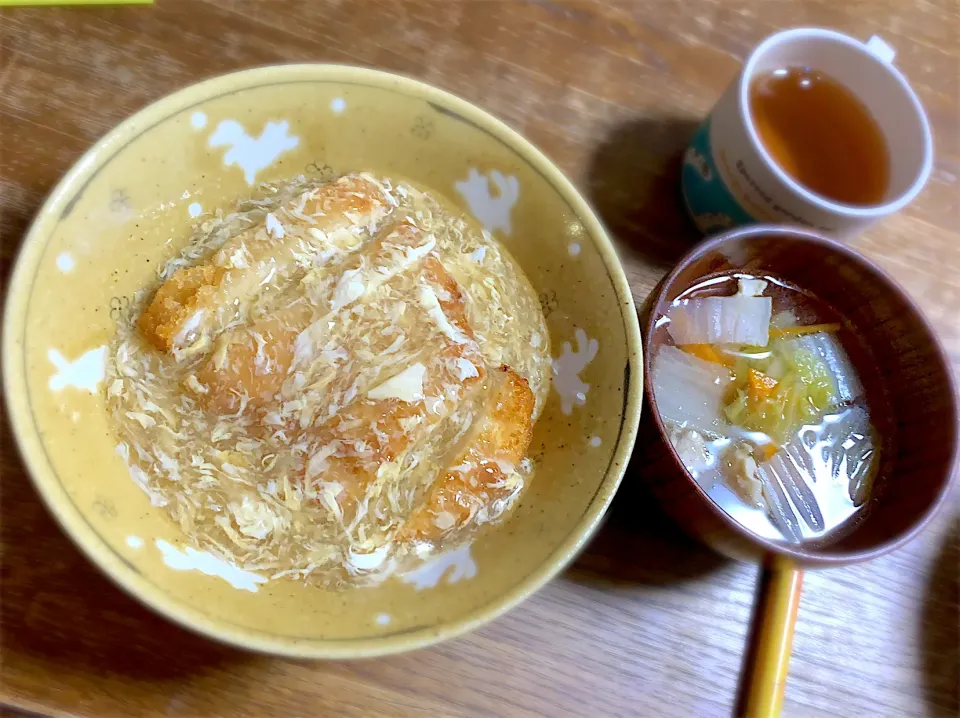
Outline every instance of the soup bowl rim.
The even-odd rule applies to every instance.
[[[649,306],[650,310],[643,327],[644,351],[644,394],[661,442],[665,445],[672,461],[703,504],[707,505],[712,516],[739,537],[760,548],[766,554],[782,556],[808,566],[838,566],[872,559],[897,549],[911,540],[934,518],[950,496],[960,465],[960,442],[954,441],[945,479],[936,497],[910,527],[888,538],[878,545],[861,550],[841,552],[821,552],[808,544],[795,544],[765,538],[751,531],[735,520],[712,499],[689,472],[672,443],[653,391],[652,364],[655,353],[652,348],[658,309],[666,304],[666,297],[681,273],[699,259],[729,242],[774,237],[782,237],[820,246],[860,266],[882,283],[885,292],[895,294],[911,311],[913,320],[928,336],[934,354],[943,368],[948,395],[952,403],[955,426],[960,424],[960,394],[946,353],[938,336],[915,301],[888,273],[867,257],[845,244],[813,230],[781,224],[758,224],[733,229],[710,237],[697,245],[681,258],[653,292]]]

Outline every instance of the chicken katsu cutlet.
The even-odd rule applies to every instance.
[[[179,270],[161,286],[138,321],[143,337],[161,351],[178,351],[207,341],[243,314],[265,285],[280,285],[296,270],[316,257],[348,251],[385,216],[390,207],[384,188],[373,177],[359,175],[342,178],[319,189],[305,192],[277,213],[289,220],[284,224],[275,216],[229,240],[206,262]]]
[[[212,547],[242,567],[269,565],[283,575],[316,576],[328,583],[358,582],[429,545],[436,549],[506,512],[530,477],[524,463],[547,370],[548,346],[531,359],[523,333],[545,332],[542,315],[516,318],[516,330],[485,315],[520,305],[472,302],[471,283],[461,287],[448,265],[465,278],[465,235],[498,253],[501,248],[414,188],[359,173],[293,193],[198,261],[176,270],[158,287],[116,349],[111,393],[121,435],[148,491],[166,503],[183,528],[202,546]],[[531,287],[518,272],[497,278],[508,292],[523,293],[524,306],[538,306]],[[536,365],[535,384],[501,359],[513,355],[524,366]],[[156,406],[147,423],[133,404]]]

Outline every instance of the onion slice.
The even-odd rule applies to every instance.
[[[756,475],[761,482],[769,516],[774,524],[788,540],[796,542],[804,538],[822,535],[827,528],[839,525],[868,499],[878,467],[878,443],[867,412],[859,407],[853,407],[838,414],[827,416],[821,424],[803,427],[796,439],[792,440],[768,461],[759,466]],[[845,488],[846,497],[837,494],[838,485]]]
[[[789,445],[758,467],[758,476],[764,487],[764,493],[773,522],[790,541],[800,541],[805,533],[801,528],[801,521],[816,535],[822,533],[825,528],[823,512],[810,485],[814,473],[809,457],[796,445]]]

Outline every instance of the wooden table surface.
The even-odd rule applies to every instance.
[[[857,245],[900,279],[933,320],[955,364],[960,369],[960,17],[956,0],[885,0],[569,2],[565,0],[381,0],[216,2],[160,0],[155,7],[0,10],[0,276],[6,277],[29,219],[53,185],[91,143],[130,113],[172,91],[213,74],[269,63],[327,61],[375,66],[415,76],[475,101],[527,135],[584,189],[615,234],[638,302],[693,239],[678,202],[678,155],[754,44],[787,24],[831,26],[863,38],[878,32],[898,50],[898,64],[912,81],[932,119],[938,154],[930,185],[912,207],[861,237]],[[571,570],[512,613],[472,635],[413,655],[349,663],[297,662],[250,655],[209,643],[152,615],[102,577],[61,534],[28,483],[4,420],[0,489],[0,712],[82,716],[694,716],[728,715],[732,710],[757,568],[725,561],[679,535],[627,478],[605,529]],[[867,565],[807,574],[785,706],[786,716],[956,716],[960,711],[958,583],[960,532],[956,497],[929,530],[902,550]]]

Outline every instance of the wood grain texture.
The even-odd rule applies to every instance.
[[[960,16],[956,0],[847,0],[571,2],[567,0],[382,0],[218,2],[165,0],[152,8],[0,10],[0,277],[6,278],[23,233],[45,194],[92,142],[129,114],[169,92],[213,74],[267,63],[329,61],[381,67],[418,77],[475,101],[530,137],[584,189],[616,236],[638,302],[695,238],[678,204],[678,154],[753,44],[786,24],[831,26],[863,38],[878,32],[898,50],[898,64],[913,82],[933,121],[938,157],[931,184],[912,207],[863,236],[858,245],[898,278],[930,316],[960,374]],[[244,654],[197,638],[153,616],[103,578],[64,537],[32,491],[4,422],[0,449],[0,700],[11,712],[52,716],[723,716],[732,710],[757,568],[725,561],[676,533],[637,485],[638,455],[604,529],[573,568],[511,614],[469,637],[411,655],[350,663],[304,663]],[[955,716],[960,712],[959,507],[955,499],[920,539],[873,563],[806,575],[785,706],[786,716]]]

